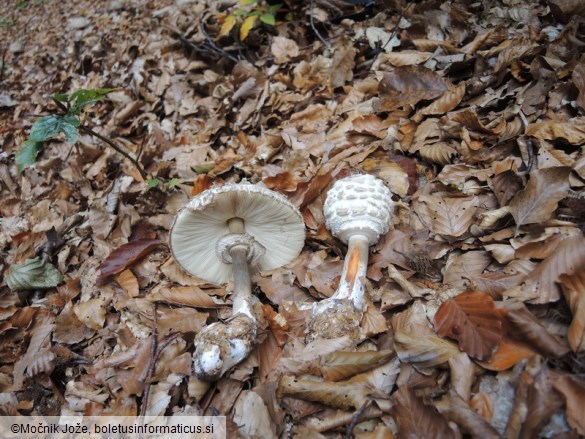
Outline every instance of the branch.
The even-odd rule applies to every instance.
[[[144,180],[148,179],[146,173],[138,161],[117,145],[109,139],[92,130],[92,129],[84,125],[80,125],[79,129],[86,133],[96,137],[104,142],[109,146],[122,155],[132,163],[136,168]]]

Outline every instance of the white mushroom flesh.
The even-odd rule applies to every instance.
[[[348,244],[348,248],[339,285],[333,296],[313,305],[311,321],[309,323],[307,340],[313,340],[319,338],[332,338],[347,334],[355,338],[359,337],[359,325],[366,302],[365,287],[362,280],[366,274],[368,262],[369,246],[376,243],[381,235],[385,234],[389,229],[392,212],[392,194],[382,181],[370,175],[355,175],[338,181],[328,193],[324,209],[327,226],[337,238]]]

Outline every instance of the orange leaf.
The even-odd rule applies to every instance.
[[[458,341],[461,349],[472,357],[481,360],[488,358],[499,344],[502,338],[502,322],[492,299],[488,294],[471,291],[467,291],[443,303],[435,315],[435,325],[437,334],[442,337],[449,337]]]
[[[226,17],[222,24],[220,31],[219,36],[224,36],[228,35],[235,25],[236,23],[236,17],[232,15],[230,15]]]
[[[191,195],[194,196],[210,188],[213,184],[214,180],[208,175],[199,175],[194,182],[192,188]]]
[[[240,40],[243,41],[248,35],[250,31],[253,27],[256,21],[257,17],[255,16],[250,16],[245,19],[240,28]]]

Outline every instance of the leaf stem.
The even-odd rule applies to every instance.
[[[84,125],[80,125],[79,129],[86,133],[96,137],[104,142],[109,146],[122,155],[132,163],[136,168],[144,180],[147,180],[147,175],[143,168],[137,160],[121,148],[109,139],[101,135],[90,128]]]

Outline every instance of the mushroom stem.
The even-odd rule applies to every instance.
[[[369,253],[369,241],[367,237],[360,234],[350,236],[348,243],[348,248],[344,264],[340,283],[338,288],[332,299],[350,299],[356,309],[363,309],[364,301],[364,292],[365,288],[361,279],[365,277],[367,269]]]
[[[243,246],[236,246],[229,251],[231,252],[234,276],[234,291],[232,299],[233,305],[233,317],[239,313],[244,313],[254,320],[256,320],[253,311],[251,302],[252,292],[251,281],[249,273],[249,269],[247,259],[247,249]]]
[[[244,221],[242,218],[237,217],[233,217],[228,220],[228,226],[231,234],[232,233],[243,233],[245,232]]]

